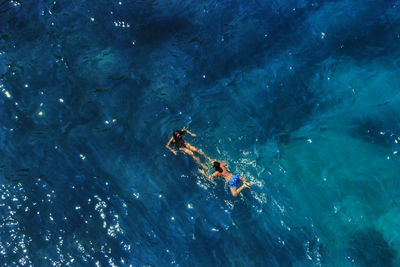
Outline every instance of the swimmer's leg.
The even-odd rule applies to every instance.
[[[242,180],[243,184],[245,184],[247,186],[251,186],[251,184],[243,177],[241,177],[240,180]]]
[[[190,144],[191,143],[185,142],[185,144],[189,150],[194,151],[192,152],[196,152],[202,156],[207,160],[210,162],[212,162],[212,159],[206,155],[200,150],[199,150]]]
[[[208,167],[200,162],[200,161],[199,157],[196,157],[192,151],[187,148],[180,148],[180,151],[191,156],[192,156],[192,157],[195,161],[195,162],[201,166],[205,169],[208,169]]]

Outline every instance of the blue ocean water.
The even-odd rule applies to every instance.
[[[363,0],[313,1],[272,0],[226,1],[94,0],[70,1],[13,1],[0,1],[0,262],[2,266],[94,266],[400,266],[400,185],[399,181],[400,111],[400,2]],[[164,147],[174,130],[185,126],[198,136],[185,139],[212,157],[227,162],[228,169],[247,178],[253,185],[235,199],[221,180],[210,182],[201,177],[193,160],[182,154],[175,156]]]

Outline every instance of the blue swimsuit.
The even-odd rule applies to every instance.
[[[229,181],[229,185],[231,189],[232,188],[237,187],[237,184],[240,179],[239,175],[235,174],[233,174]]]

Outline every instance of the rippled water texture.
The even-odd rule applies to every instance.
[[[400,185],[399,180],[400,98],[400,1],[313,1],[274,0],[270,1],[177,1],[158,0],[22,1],[0,1],[0,263],[4,266],[24,265],[47,266],[85,265],[118,266],[386,266],[400,266]],[[164,147],[175,128],[187,127],[198,136],[184,138],[213,158],[226,161],[230,170],[247,178],[254,184],[236,199],[231,196],[228,187],[220,180],[209,182],[199,176],[194,161],[182,154],[175,156]]]

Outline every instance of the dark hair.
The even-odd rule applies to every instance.
[[[215,169],[217,171],[221,173],[223,172],[223,170],[220,166],[220,163],[217,161],[216,160],[213,164],[213,166]]]
[[[173,136],[175,140],[176,139],[178,134],[181,135],[185,134],[184,133],[184,131],[180,130],[176,130],[173,132]]]

